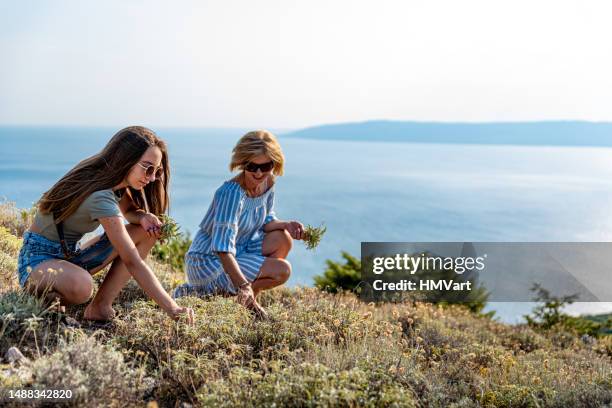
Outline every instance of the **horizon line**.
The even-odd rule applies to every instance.
[[[354,124],[364,124],[381,122],[400,123],[437,124],[456,125],[486,125],[503,124],[510,125],[514,124],[557,123],[571,122],[576,123],[607,124],[612,124],[612,120],[566,119],[544,119],[524,120],[474,121],[468,120],[464,121],[436,120],[391,119],[390,119],[379,118],[375,119],[354,120],[313,124],[309,125],[292,127],[265,127],[251,126],[229,125],[181,125],[155,124],[139,125],[154,128],[193,129],[229,130],[264,129],[273,130],[277,132],[288,132],[305,129],[326,126]],[[47,128],[113,128],[131,126],[135,126],[134,124],[128,125],[104,124],[56,124],[34,123],[0,123],[0,127]]]

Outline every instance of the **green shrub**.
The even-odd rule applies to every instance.
[[[342,290],[346,290],[353,291],[361,281],[361,261],[344,251],[341,254],[345,261],[344,264],[330,260],[326,260],[327,267],[322,276],[315,276],[314,279],[316,288],[332,293],[336,293]]]
[[[373,407],[383,406],[406,407],[415,407],[416,405],[411,392],[395,383],[392,376],[373,371],[368,372],[358,368],[342,371],[334,371],[321,364],[302,363],[296,366],[271,365],[265,374],[245,368],[237,367],[231,370],[227,377],[207,384],[198,391],[198,399],[205,406],[231,407],[240,406],[249,407],[272,406],[297,407],[317,406],[328,407],[352,407],[356,406]],[[243,386],[249,384],[248,388]]]
[[[504,408],[506,407],[511,408],[515,407],[536,408],[540,407],[544,403],[549,402],[553,393],[552,389],[540,387],[526,386],[513,384],[502,386],[497,389],[485,392],[480,402],[486,407]]]
[[[517,352],[520,350],[528,353],[541,348],[550,347],[551,343],[545,339],[542,335],[536,332],[529,327],[525,326],[518,326],[507,332],[507,336],[502,337],[502,343],[504,346]]]
[[[564,331],[568,331],[574,334],[579,335],[600,336],[610,329],[612,318],[605,320],[598,320],[591,318],[569,316],[562,311],[563,308],[573,303],[577,298],[575,294],[563,296],[552,296],[548,290],[537,283],[533,285],[532,290],[535,294],[534,301],[541,303],[534,308],[531,315],[524,316],[530,326],[542,330],[547,330],[556,329],[557,332]]]
[[[326,260],[327,268],[322,275],[314,277],[315,286],[320,289],[332,293],[337,293],[341,291],[354,291],[359,293],[359,286],[362,282],[362,265],[360,260],[343,251],[341,254],[345,261],[344,263]],[[442,305],[459,305],[466,308],[475,313],[479,313],[484,309],[489,295],[481,284],[475,287],[466,294],[462,292],[451,292],[443,290],[435,291],[429,291],[425,297],[427,301]],[[380,293],[375,296],[375,301],[385,301],[402,302],[408,300],[418,300],[420,294],[416,291],[406,296],[402,293]],[[436,280],[449,279],[456,279],[457,275],[453,270],[436,270],[428,271],[418,270],[414,276],[432,278]],[[396,281],[404,276],[388,274],[389,281]],[[492,317],[495,312],[490,312],[482,316]]]
[[[19,287],[17,280],[17,257],[22,244],[22,240],[11,233],[8,228],[5,227],[0,224],[0,292],[16,289]]]
[[[62,323],[62,315],[43,304],[40,299],[18,290],[0,293],[0,353],[4,354],[9,347],[17,345],[26,356],[37,356],[49,349],[54,347],[61,338],[69,336],[67,332],[72,330]]]
[[[135,368],[125,362],[122,353],[107,346],[101,345],[92,337],[85,337],[73,343],[61,345],[60,350],[48,356],[35,360],[31,366],[33,381],[32,386],[44,389],[71,389],[74,397],[69,401],[69,405],[74,406],[141,406],[143,396],[146,390],[152,386],[151,380],[145,377],[145,371],[141,368]]]
[[[172,235],[163,242],[156,242],[150,253],[155,259],[168,264],[174,269],[178,271],[184,271],[184,258],[190,246],[192,241],[189,237],[188,233],[177,233],[176,235]]]
[[[36,207],[34,206],[29,209],[18,209],[15,205],[15,203],[4,200],[0,202],[0,226],[4,227],[12,234],[16,236],[21,237],[25,231],[29,228],[33,221],[36,211]]]

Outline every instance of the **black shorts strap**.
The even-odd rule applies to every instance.
[[[71,251],[70,250],[65,240],[63,225],[63,221],[57,222],[55,222],[56,217],[54,213],[54,221],[60,241],[61,247],[66,259],[69,259],[76,255],[75,254],[75,253]]]

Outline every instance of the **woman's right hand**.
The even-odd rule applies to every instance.
[[[186,307],[182,307],[177,305],[177,306],[173,308],[167,312],[170,317],[174,320],[179,320],[183,315],[186,319],[187,324],[191,326],[194,325],[194,312],[192,308]]]
[[[149,213],[143,213],[140,217],[140,224],[150,237],[154,237],[159,238],[161,233],[162,223],[156,215]]]
[[[254,312],[258,318],[267,318],[268,314],[259,304],[255,298],[254,293],[250,284],[239,289],[237,293],[236,301],[240,304]]]

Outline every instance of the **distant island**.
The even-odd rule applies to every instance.
[[[375,120],[362,122],[320,125],[286,133],[282,137],[290,137],[325,140],[368,141],[426,143],[455,144],[523,145],[578,146],[612,147],[612,122],[564,121],[508,122],[474,123],[428,122]]]

